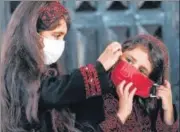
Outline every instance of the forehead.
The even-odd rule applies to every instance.
[[[150,58],[148,52],[146,48],[141,46],[139,46],[133,49],[124,51],[123,54],[125,56],[129,56],[133,57],[136,61],[137,64],[144,67],[145,68],[149,71],[151,72],[152,70],[152,66],[151,62],[149,58]]]
[[[66,22],[63,18],[59,20],[57,26],[53,29],[50,31],[55,32],[64,32],[66,35],[67,31],[67,26]]]

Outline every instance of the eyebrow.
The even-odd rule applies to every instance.
[[[61,33],[66,34],[67,32],[67,27],[66,30],[62,29],[62,27],[59,27],[57,28],[53,31],[53,34],[57,34]],[[63,24],[58,24],[61,26]]]
[[[135,61],[137,61],[133,56],[128,54],[129,58],[130,57]]]
[[[144,68],[142,69],[145,70],[146,74],[149,74],[149,72],[147,68],[145,66],[141,65],[140,68]],[[127,55],[130,56],[134,61],[138,61],[131,55]]]
[[[52,33],[53,35],[62,34],[62,33],[65,34],[65,32],[61,31],[56,31]]]
[[[140,67],[141,69],[142,67],[146,75],[149,75],[149,73],[148,69],[147,69],[143,66]]]

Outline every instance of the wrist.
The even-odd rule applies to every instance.
[[[119,113],[118,111],[117,116],[120,120],[122,124],[124,124],[127,118],[128,117],[124,115],[126,114],[122,114],[120,111]]]
[[[169,106],[167,110],[164,110],[164,122],[168,125],[172,125],[174,122],[174,110],[172,105],[172,108],[170,107]]]
[[[173,111],[173,104],[170,105],[170,106],[165,109],[163,109],[164,112],[168,112],[168,113]]]
[[[96,68],[99,72],[100,73],[105,73],[107,71],[104,66],[101,62],[97,60],[96,63]]]

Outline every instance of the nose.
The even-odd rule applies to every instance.
[[[133,65],[133,67],[135,67],[137,69],[139,69],[139,65],[136,63],[131,65]]]

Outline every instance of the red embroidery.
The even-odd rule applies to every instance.
[[[86,98],[88,98],[92,96],[102,95],[101,94],[101,89],[100,84],[96,70],[93,65],[90,64],[84,67],[81,67],[80,70],[84,80],[86,93]]]
[[[86,96],[90,95],[90,89],[88,83],[88,76],[86,74],[86,70],[83,66],[82,68],[80,68],[81,73],[83,77],[86,91]]]
[[[117,114],[118,106],[118,100],[111,94],[107,94],[103,96],[104,102],[105,121],[103,121],[100,125],[100,126],[103,131],[104,132],[141,132],[140,127],[140,125],[139,127],[137,121],[136,117],[135,110],[133,109],[132,113],[127,120],[125,124],[122,124],[120,120],[119,119],[116,114]]]
[[[92,75],[94,79],[93,80],[94,83],[91,84],[94,85],[96,89],[97,93],[101,94],[100,82],[99,81],[97,73],[93,65],[89,65],[90,69],[91,69],[91,73],[93,73],[93,75]]]
[[[111,115],[110,117],[109,115],[107,119],[106,117],[106,120],[101,123],[100,126],[103,131],[104,132],[126,132],[126,131],[122,129],[124,128],[118,127],[117,127],[119,123],[118,119],[115,115]]]
[[[93,74],[93,72],[91,66],[92,65],[88,65],[89,73],[89,78],[88,82],[89,80],[90,89],[91,93],[96,93],[96,89],[94,88],[96,87],[93,77],[94,79]]]
[[[105,94],[107,95],[103,95],[104,105],[105,121],[104,120],[101,124],[100,122],[100,126],[103,131],[104,132],[114,132],[112,131],[116,132],[118,131],[117,126],[119,122],[117,117],[116,116],[117,107],[118,101],[110,94]]]
[[[155,132],[151,130],[151,122],[149,116],[143,114],[143,111],[135,101],[133,104],[133,109],[131,114],[125,123],[126,124],[122,124],[116,114],[118,109],[118,100],[111,94],[107,94],[103,96],[104,102],[104,108],[105,116],[105,120],[99,124],[99,125],[103,132]],[[156,132],[177,132],[178,128],[178,121],[177,121],[171,126],[166,125],[161,119],[160,115],[159,113],[156,123]]]
[[[157,132],[178,132],[178,120],[172,125],[170,126],[166,125],[162,120],[160,114],[160,113],[159,111],[156,123],[156,128]]]

